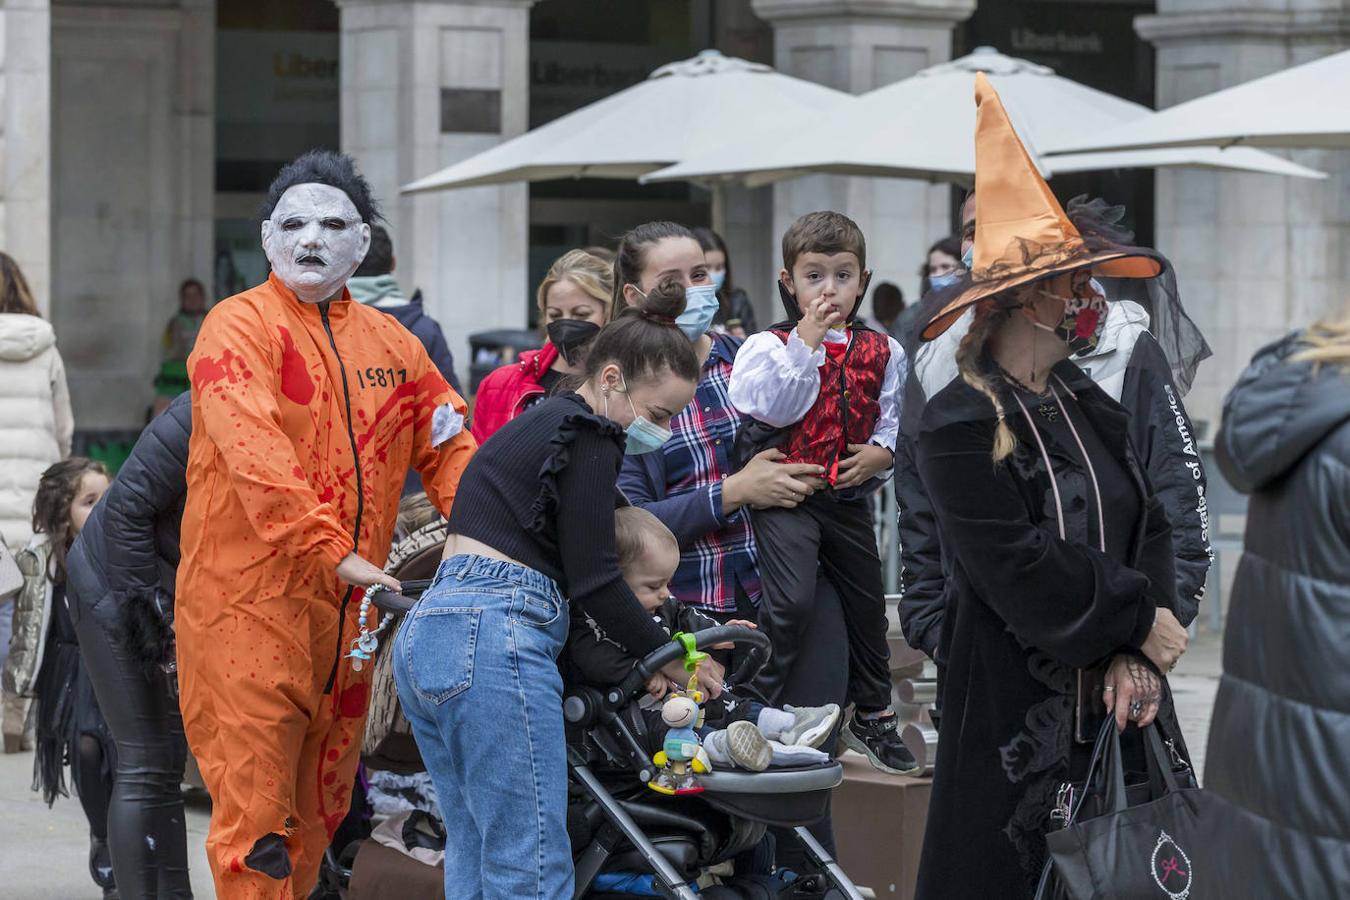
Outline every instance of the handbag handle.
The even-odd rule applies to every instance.
[[[1156,722],[1143,729],[1146,749],[1155,770],[1161,774],[1163,785],[1165,789],[1164,793],[1173,793],[1181,790],[1174,771],[1171,758],[1163,744]]]
[[[1119,757],[1118,742],[1114,717],[1108,717],[1101,726],[1084,780],[1085,789],[1079,796],[1064,824],[1067,827],[1077,821],[1078,814],[1082,805],[1089,793],[1099,769],[1105,762],[1110,752],[1112,741],[1116,746],[1116,756]],[[1123,799],[1124,791],[1122,770],[1120,794]]]

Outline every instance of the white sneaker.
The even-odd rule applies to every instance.
[[[725,730],[725,742],[728,755],[739,768],[754,772],[766,771],[773,759],[773,753],[769,742],[755,724],[744,719],[730,724]]]
[[[818,707],[795,707],[788,705],[783,709],[794,716],[793,725],[782,733],[780,740],[783,745],[816,748],[826,741],[837,725],[841,714],[840,707],[836,704],[829,704]]]

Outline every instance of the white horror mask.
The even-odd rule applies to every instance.
[[[307,183],[293,186],[283,193],[269,219],[262,223],[262,246],[271,266],[280,281],[304,303],[319,303],[338,295],[366,255],[370,245],[371,233],[369,225],[362,221],[356,207],[344,191],[325,184]]]

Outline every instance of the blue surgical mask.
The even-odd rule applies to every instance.
[[[658,450],[673,437],[673,432],[669,429],[657,426],[644,416],[638,415],[631,399],[627,392],[626,380],[621,374],[622,391],[628,399],[629,404],[635,418],[625,429],[626,441],[624,455],[641,455]],[[604,397],[605,405],[604,414],[607,418],[609,397],[606,393]]]
[[[727,274],[725,269],[720,270],[713,270],[709,272],[715,291],[720,292],[725,283]]]
[[[717,287],[715,283],[686,287],[685,294],[686,303],[684,311],[676,318],[676,324],[685,335],[693,342],[705,334],[712,323],[720,307],[716,295]]]
[[[965,250],[961,259],[963,267],[968,271],[972,270],[973,262],[973,250],[974,244],[972,243],[970,247]]]
[[[962,273],[958,270],[949,272],[938,275],[931,275],[929,279],[930,287],[930,291],[943,290],[957,283],[960,279]]]

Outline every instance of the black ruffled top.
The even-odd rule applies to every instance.
[[[566,393],[544,401],[507,423],[479,448],[462,475],[449,521],[449,532],[477,540],[555,580],[569,601],[578,604],[608,635],[639,657],[669,640],[625,585],[618,567],[614,533],[614,508],[622,500],[615,486],[623,459],[624,433],[613,421],[593,413],[578,394]]]

